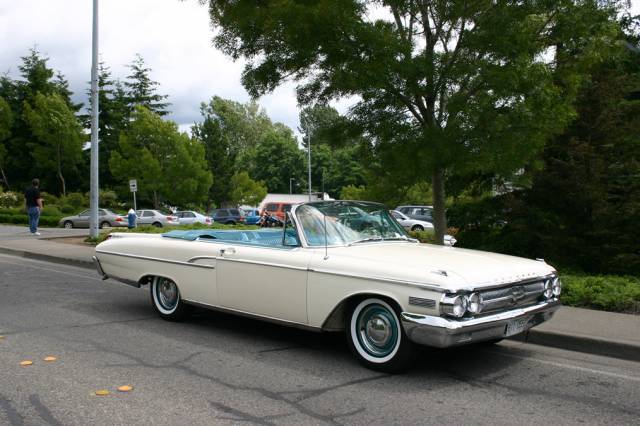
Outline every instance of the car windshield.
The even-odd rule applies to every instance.
[[[310,246],[324,246],[326,233],[326,245],[350,245],[362,243],[389,240],[405,240],[409,239],[404,230],[382,205],[363,202],[354,202],[336,201],[332,202],[312,203],[299,206],[295,212],[305,238]]]

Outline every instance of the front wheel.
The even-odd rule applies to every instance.
[[[65,229],[72,229],[73,227],[73,222],[71,221],[65,221],[63,225]]]
[[[419,232],[424,231],[424,230],[423,226],[419,225],[416,225],[412,227],[411,230],[415,232]]]
[[[170,321],[181,321],[189,314],[189,307],[182,302],[179,290],[175,282],[167,278],[161,277],[154,277],[150,285],[151,301],[158,314],[164,319]]]
[[[413,344],[406,335],[399,320],[398,313],[388,302],[378,298],[368,298],[355,305],[348,320],[347,337],[349,347],[360,363],[371,369],[391,373],[399,372],[410,366],[415,354],[415,349]]]

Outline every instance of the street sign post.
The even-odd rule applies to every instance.
[[[134,210],[138,211],[137,210],[136,202],[137,182],[137,180],[136,179],[133,179],[129,180],[130,191],[133,193],[133,198]]]

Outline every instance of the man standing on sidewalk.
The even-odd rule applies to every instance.
[[[25,191],[25,198],[27,211],[29,219],[29,226],[31,234],[36,236],[40,235],[38,228],[40,213],[43,206],[39,188],[39,180],[35,177],[32,181],[32,186]]]

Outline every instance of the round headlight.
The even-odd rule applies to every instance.
[[[454,300],[453,307],[453,315],[457,317],[461,317],[466,313],[468,306],[468,300],[466,296],[462,295],[460,296],[456,296]]]
[[[469,296],[468,301],[468,311],[473,314],[477,314],[480,313],[483,307],[482,305],[483,303],[482,295],[478,293],[473,293]]]
[[[553,279],[552,284],[552,290],[553,296],[557,297],[560,296],[562,289],[562,284],[559,278],[557,278],[557,277]]]
[[[544,286],[544,297],[547,299],[551,299],[553,296],[553,289],[552,280],[546,280]]]

